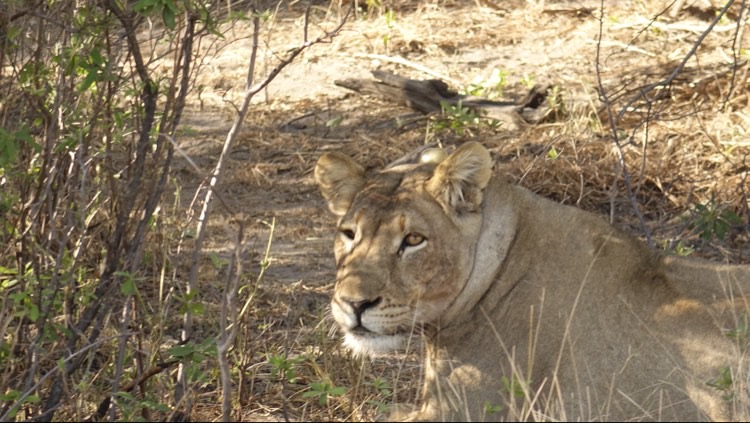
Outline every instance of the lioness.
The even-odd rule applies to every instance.
[[[750,266],[731,266],[656,254],[640,241],[587,212],[548,200],[492,176],[492,163],[488,151],[478,143],[467,142],[449,156],[432,151],[425,163],[395,165],[367,178],[362,167],[343,154],[327,153],[318,160],[314,176],[331,211],[339,218],[334,250],[337,266],[335,290],[331,304],[333,317],[344,332],[346,345],[358,354],[374,354],[396,348],[412,333],[422,333],[426,346],[425,381],[422,409],[392,418],[431,421],[514,419],[553,420],[724,420],[746,418],[742,355],[748,335],[746,311],[750,292]]]

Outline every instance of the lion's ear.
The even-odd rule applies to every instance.
[[[346,213],[356,195],[363,187],[365,182],[364,169],[349,157],[339,153],[327,153],[318,160],[314,173],[315,179],[321,190],[323,197],[327,200],[329,208],[335,215],[342,216]]]
[[[466,142],[437,166],[432,177],[428,183],[427,190],[445,207],[460,212],[479,210],[482,200],[482,194],[492,175],[492,162],[488,151],[480,144],[476,142]]]

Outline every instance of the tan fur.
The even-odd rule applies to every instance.
[[[319,161],[314,175],[331,210],[340,218],[335,243],[337,278],[331,309],[349,347],[359,354],[376,354],[396,347],[414,331],[424,334],[427,351],[422,409],[402,418],[428,421],[529,419],[534,420],[721,420],[746,418],[741,357],[746,346],[726,335],[740,326],[750,291],[750,267],[721,265],[704,261],[660,256],[631,236],[612,227],[597,216],[550,201],[490,176],[492,164],[485,148],[476,143],[466,143],[446,158],[433,152],[423,163],[395,166],[366,179],[361,167],[345,156],[326,154]],[[733,372],[734,382],[725,392],[710,386],[727,366]]]

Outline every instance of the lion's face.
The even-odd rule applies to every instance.
[[[395,349],[413,331],[436,323],[460,293],[471,271],[477,234],[481,223],[481,198],[490,173],[489,157],[484,149],[460,153],[461,149],[437,165],[431,162],[414,165],[402,165],[382,172],[370,178],[365,177],[362,168],[346,156],[335,154],[324,155],[318,162],[315,175],[331,210],[340,217],[335,238],[335,255],[337,266],[336,284],[332,302],[332,314],[345,334],[345,342],[355,353],[370,354]]]

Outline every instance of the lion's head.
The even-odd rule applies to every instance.
[[[336,284],[332,304],[333,316],[345,333],[345,342],[356,353],[369,354],[395,349],[414,329],[435,325],[461,292],[474,264],[476,242],[481,225],[481,207],[483,191],[490,180],[492,166],[488,152],[480,144],[468,143],[447,158],[437,150],[427,150],[419,163],[399,165],[367,178],[362,167],[346,156],[336,153],[328,153],[321,157],[315,170],[315,177],[332,212],[339,217],[334,249],[337,266]]]

